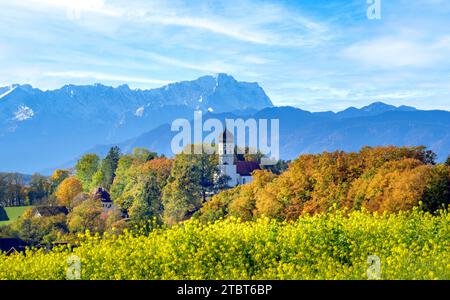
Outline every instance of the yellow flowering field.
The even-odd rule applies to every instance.
[[[80,259],[80,279],[368,279],[367,271],[377,266],[368,257],[379,259],[377,278],[386,279],[450,279],[450,215],[444,211],[435,216],[415,210],[391,215],[379,215],[366,212],[339,212],[302,217],[294,222],[281,222],[265,218],[249,222],[243,222],[232,218],[207,224],[192,220],[170,228],[153,230],[149,235],[125,233],[118,236],[84,236],[80,245],[72,250],[65,248],[54,249],[50,252],[30,250],[26,253],[7,256],[0,253],[0,279],[66,279],[68,267],[73,263],[73,256]]]

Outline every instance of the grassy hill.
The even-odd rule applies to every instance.
[[[32,207],[30,206],[19,206],[17,207],[0,207],[0,226],[7,225],[13,222],[22,215],[26,208]]]

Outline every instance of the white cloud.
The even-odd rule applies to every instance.
[[[234,65],[227,64],[223,62],[217,61],[210,61],[206,63],[194,63],[184,60],[177,59],[170,57],[151,52],[139,51],[140,56],[143,57],[148,58],[161,64],[165,65],[169,65],[182,68],[187,69],[205,72],[212,73],[218,73],[225,72],[232,73],[235,69]]]
[[[197,29],[224,36],[241,41],[265,45],[302,46],[309,44],[315,44],[320,40],[326,38],[328,29],[325,25],[292,11],[287,10],[281,5],[257,3],[253,1],[233,2],[223,2],[224,9],[234,12],[228,15],[223,15],[209,9],[205,9],[204,3],[194,1],[182,2],[178,1],[168,2],[154,1],[144,2],[93,0],[23,0],[10,4],[33,10],[46,11],[50,8],[62,10],[69,20],[75,21],[82,18],[86,14],[96,14],[128,21],[166,26],[173,26]],[[94,25],[99,26],[102,20],[97,17]],[[252,7],[250,15],[247,10]]]
[[[415,39],[411,39],[401,36],[399,37],[383,37],[371,40],[356,43],[344,49],[340,55],[344,58],[356,61],[366,66],[381,68],[418,67],[424,67],[432,65],[445,59],[450,60],[450,38],[444,37],[431,41]]]

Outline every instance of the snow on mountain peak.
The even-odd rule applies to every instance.
[[[140,107],[136,110],[135,115],[137,117],[142,117],[144,115],[145,109],[143,106],[141,107]]]
[[[3,98],[12,92],[18,87],[14,85],[12,85],[8,88],[10,89],[4,93],[0,95],[0,99]]]
[[[24,121],[29,119],[33,117],[35,113],[34,112],[32,109],[24,105],[20,105],[14,115],[15,115],[14,120],[20,121]]]

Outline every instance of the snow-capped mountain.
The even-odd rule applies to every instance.
[[[170,84],[160,88],[147,90],[131,89],[125,84],[115,88],[99,84],[83,86],[67,85],[57,90],[43,91],[28,85],[15,85],[0,88],[0,171],[14,171],[31,172],[62,163],[83,151],[97,144],[112,143],[131,138],[165,123],[170,123],[177,118],[192,118],[194,109],[206,112],[222,112],[252,109],[257,110],[274,105],[258,83],[239,82],[227,74],[219,74],[215,76],[204,76],[192,81],[186,81]]]

